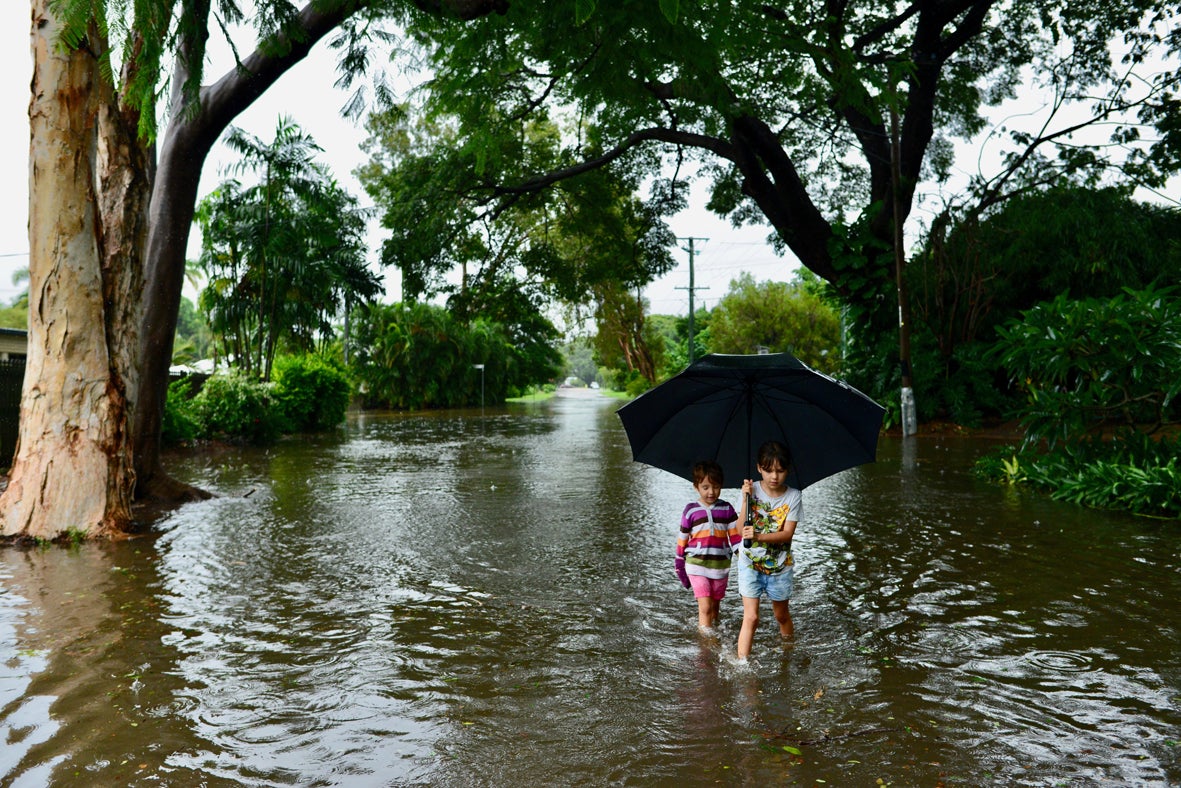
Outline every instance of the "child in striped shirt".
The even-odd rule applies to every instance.
[[[688,503],[683,510],[676,547],[675,569],[682,585],[693,590],[698,606],[698,621],[700,630],[708,630],[716,626],[719,616],[720,602],[726,593],[732,554],[741,539],[738,516],[731,504],[719,498],[724,481],[722,468],[714,461],[701,461],[693,466],[694,487],[699,496],[699,500]]]

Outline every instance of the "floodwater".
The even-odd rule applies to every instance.
[[[748,664],[733,659],[741,608],[733,577],[716,639],[697,633],[695,603],[674,578],[672,552],[679,512],[693,491],[676,477],[632,463],[612,399],[585,396],[464,412],[355,416],[339,435],[184,458],[173,471],[220,496],[176,511],[150,536],[118,544],[0,551],[0,786],[426,786],[709,785],[947,786],[1168,785],[1181,783],[1181,531],[1176,523],[1094,512],[975,480],[968,466],[990,443],[962,438],[882,439],[878,461],[807,488],[796,543],[795,639],[784,643],[767,610]]]

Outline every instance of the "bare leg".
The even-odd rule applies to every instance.
[[[773,601],[772,604],[774,615],[779,625],[780,633],[783,638],[791,638],[794,633],[794,626],[789,607],[789,601]]]
[[[698,597],[696,601],[698,605],[698,617],[699,629],[706,630],[712,627],[716,616],[715,610],[716,610],[715,600],[708,597]]]
[[[759,621],[759,605],[760,601],[758,597],[742,597],[744,614],[737,645],[737,656],[741,659],[747,658],[751,651],[754,637]]]

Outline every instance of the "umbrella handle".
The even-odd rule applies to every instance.
[[[745,526],[753,526],[754,519],[753,514],[751,496],[746,493],[746,517]],[[743,547],[748,549],[752,546],[753,542],[751,538],[745,538],[743,541]]]

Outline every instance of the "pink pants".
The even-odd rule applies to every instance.
[[[697,575],[689,575],[690,583],[694,593],[694,598],[710,598],[720,600],[724,597],[728,583],[728,579],[715,579]]]

